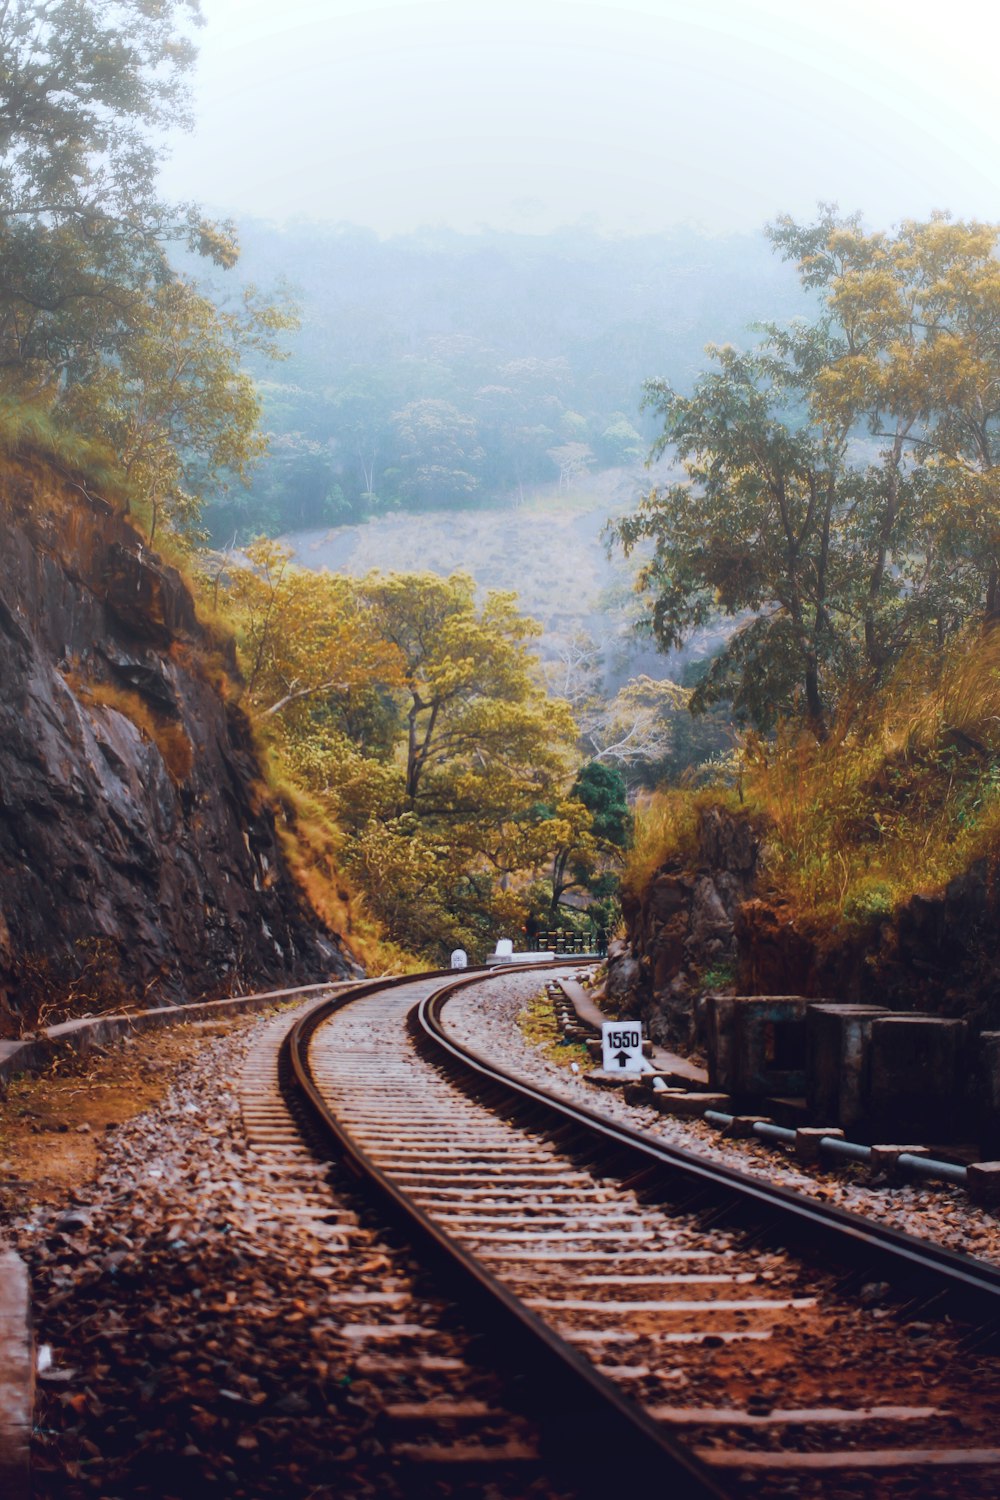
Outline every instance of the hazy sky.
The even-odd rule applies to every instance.
[[[197,33],[201,53],[195,83],[196,130],[177,142],[164,176],[167,192],[242,216],[348,221],[388,233],[429,225],[539,230],[585,221],[608,233],[631,233],[690,223],[713,229],[753,229],[781,210],[809,216],[820,198],[863,210],[874,226],[944,208],[960,216],[1000,219],[1000,90],[996,87],[1000,8],[978,0],[723,0],[624,0],[600,5],[561,0],[201,0],[207,24]]]

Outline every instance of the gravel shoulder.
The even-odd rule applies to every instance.
[[[6,1236],[28,1263],[32,1279],[36,1336],[46,1367],[40,1373],[32,1464],[36,1500],[82,1500],[83,1496],[305,1495],[358,1461],[358,1440],[373,1425],[352,1388],[350,1350],[342,1339],[306,1341],[297,1325],[321,1320],[321,1299],[333,1283],[358,1284],[357,1263],[327,1247],[317,1276],[314,1249],[296,1220],[274,1212],[267,1184],[246,1150],[236,1085],[247,1049],[266,1021],[252,1020],[198,1046],[170,1044],[172,1081],[156,1101],[96,1140],[96,1176],[57,1195],[52,1178],[23,1212],[7,1215]],[[356,1494],[377,1493],[376,1486],[353,1472]],[[383,1279],[386,1268],[375,1252],[373,1272]],[[153,1045],[162,1058],[162,1035]]]
[[[0,1100],[0,1226],[5,1213],[22,1214],[28,1204],[63,1203],[68,1193],[92,1180],[99,1171],[108,1134],[162,1101],[176,1073],[194,1059],[207,1040],[245,1030],[253,1024],[255,1017],[237,1016],[217,1021],[192,1023],[127,1035],[107,1049],[97,1049],[83,1056],[68,1052],[41,1074],[16,1077]]]
[[[250,1142],[241,1104],[245,1066],[253,1067],[267,1027],[285,1030],[289,1016],[242,1019],[215,1036],[162,1034],[105,1060],[122,1074],[119,1094],[102,1066],[77,1077],[69,1093],[44,1080],[33,1086],[22,1134],[33,1156],[0,1221],[0,1242],[16,1248],[29,1266],[40,1367],[32,1453],[34,1500],[203,1500],[314,1500],[333,1495],[409,1500],[424,1492],[405,1455],[408,1427],[392,1426],[391,1413],[458,1396],[499,1412],[505,1392],[491,1368],[489,1348],[462,1330],[453,1307],[411,1253],[358,1196],[354,1180],[296,1148],[269,1155]],[[479,1479],[426,1477],[435,1499],[553,1500],[547,1477],[530,1479],[500,1458],[485,1490]],[[75,1133],[77,1123],[89,1123],[90,1157],[44,1169],[45,1150]],[[113,1100],[114,1130],[95,1129]],[[502,1424],[483,1441],[501,1443]]]

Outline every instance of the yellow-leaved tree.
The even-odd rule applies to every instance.
[[[228,566],[218,592],[236,626],[245,681],[245,702],[276,750],[284,773],[319,800],[340,831],[340,859],[374,915],[397,944],[440,960],[456,945],[479,951],[524,920],[524,889],[547,870],[568,839],[586,842],[591,813],[565,789],[572,776],[576,727],[566,704],[545,694],[529,644],[539,628],[517,612],[514,595],[491,592],[480,602],[467,575],[370,575],[361,580],[298,569],[281,545],[261,539],[248,548],[241,566]]]

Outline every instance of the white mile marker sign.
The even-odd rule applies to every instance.
[[[605,1022],[602,1027],[603,1067],[606,1072],[630,1072],[641,1073],[643,1069],[642,1037],[640,1024],[636,1022]]]

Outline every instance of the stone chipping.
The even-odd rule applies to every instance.
[[[162,1102],[106,1135],[95,1181],[68,1194],[65,1203],[10,1214],[5,1234],[31,1269],[40,1370],[33,1454],[34,1500],[193,1500],[215,1495],[240,1500],[318,1500],[326,1495],[396,1497],[420,1495],[422,1467],[435,1496],[554,1496],[551,1483],[497,1464],[488,1477],[443,1479],[432,1464],[407,1468],[387,1415],[455,1394],[497,1408],[497,1381],[413,1256],[360,1203],[349,1185],[328,1182],[329,1168],[307,1160],[265,1162],[248,1146],[236,1087],[245,1059],[270,1021],[264,1020],[206,1045],[178,1076]]]

